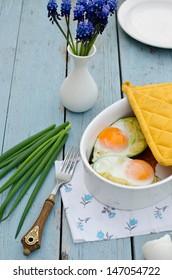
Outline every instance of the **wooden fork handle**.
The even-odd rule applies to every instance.
[[[41,211],[37,219],[33,225],[27,233],[22,237],[21,241],[23,245],[24,249],[23,253],[27,256],[33,251],[40,248],[41,242],[42,233],[44,228],[45,223],[50,212],[54,205],[55,201],[55,195],[51,194],[45,201]]]

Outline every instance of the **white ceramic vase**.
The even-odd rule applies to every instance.
[[[74,64],[73,70],[71,72],[65,79],[61,87],[60,92],[61,103],[62,103],[64,107],[71,111],[79,113],[82,112],[89,110],[95,103],[97,99],[98,95],[98,89],[96,83],[90,73],[87,67],[87,64],[89,60],[93,57],[96,52],[96,48],[94,45],[91,51],[91,53],[87,56],[78,56],[73,54],[70,48],[71,47],[68,47],[68,51],[69,55],[73,58]]]

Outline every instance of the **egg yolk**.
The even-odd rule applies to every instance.
[[[136,159],[129,161],[129,163],[127,165],[126,171],[128,178],[136,180],[146,180],[154,177],[154,173],[153,169],[151,165],[145,161],[143,160]]]
[[[121,150],[126,148],[128,144],[128,140],[126,136],[122,133],[120,129],[113,127],[108,127],[102,131],[99,135],[98,138],[102,145],[111,150]]]

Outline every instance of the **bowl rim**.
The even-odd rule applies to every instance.
[[[120,106],[120,104],[128,102],[128,105],[130,105],[127,98],[125,96],[124,98],[114,103],[107,107],[98,114],[88,125],[83,133],[80,143],[80,152],[81,158],[83,162],[88,169],[91,174],[96,176],[97,177],[102,181],[114,187],[116,187],[122,189],[129,189],[129,188],[133,190],[142,190],[146,188],[148,189],[152,188],[151,189],[170,181],[172,179],[172,175],[169,176],[165,178],[158,182],[153,183],[148,185],[140,186],[133,186],[123,185],[109,180],[103,177],[96,172],[91,166],[91,165],[88,160],[86,154],[86,148],[83,147],[85,146],[84,141],[86,136],[91,127],[93,127],[94,123],[96,123],[99,118],[105,114],[106,114],[107,111],[116,106]]]

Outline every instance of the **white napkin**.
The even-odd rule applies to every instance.
[[[74,243],[81,242],[96,241],[120,238],[135,236],[172,230],[172,220],[171,216],[172,210],[172,195],[155,205],[143,209],[128,211],[115,209],[100,203],[91,195],[84,184],[83,175],[83,166],[81,161],[79,161],[76,167],[72,180],[61,188],[61,194],[64,206],[66,216],[68,221]],[[56,173],[61,162],[55,161],[55,167]]]

